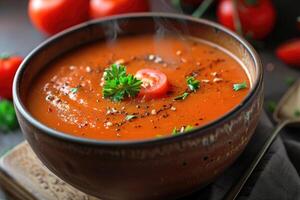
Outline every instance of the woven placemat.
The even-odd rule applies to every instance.
[[[0,183],[3,188],[15,199],[26,200],[58,200],[99,200],[99,199],[88,195],[76,189],[63,181],[56,176],[45,167],[39,160],[31,149],[27,142],[23,142],[17,146],[4,155],[0,160]]]

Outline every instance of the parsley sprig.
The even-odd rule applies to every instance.
[[[132,75],[130,74],[126,74],[126,68],[124,65],[116,64],[112,64],[110,67],[105,70],[104,75],[104,83],[102,91],[103,93],[103,97],[105,98],[109,98],[113,101],[121,101],[125,98],[129,97],[130,98],[135,97],[139,92],[141,88],[142,81],[136,78]]]
[[[186,81],[188,88],[185,92],[174,98],[174,100],[183,100],[187,98],[190,94],[192,92],[196,92],[200,87],[200,82],[192,76],[188,76],[186,79]]]
[[[190,76],[186,78],[186,80],[188,87],[190,91],[196,92],[196,90],[200,88],[200,82],[193,77],[194,76]]]

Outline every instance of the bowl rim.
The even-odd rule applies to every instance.
[[[259,88],[263,81],[263,70],[261,61],[255,49],[244,39],[236,33],[214,22],[204,19],[200,19],[190,16],[174,13],[150,12],[141,12],[139,13],[131,13],[116,15],[88,21],[74,26],[63,31],[45,40],[32,50],[24,59],[17,71],[13,83],[13,100],[15,107],[24,118],[36,128],[53,137],[75,143],[86,144],[100,146],[109,146],[118,147],[116,146],[148,145],[156,143],[165,143],[174,140],[179,140],[185,137],[191,137],[215,126],[222,123],[226,119],[243,108],[249,101]],[[42,49],[50,45],[57,40],[69,34],[94,25],[109,21],[115,20],[135,18],[148,18],[165,18],[177,20],[183,20],[190,21],[206,25],[212,27],[229,35],[239,42],[250,54],[254,62],[254,64],[257,70],[257,78],[253,84],[253,86],[245,98],[237,105],[220,117],[204,125],[192,130],[187,134],[179,134],[175,136],[166,136],[159,138],[154,138],[139,140],[124,140],[119,141],[107,140],[101,140],[79,137],[81,136],[75,136],[49,127],[33,117],[22,102],[20,95],[19,86],[23,74],[30,60]]]

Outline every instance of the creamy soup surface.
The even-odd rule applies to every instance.
[[[79,48],[57,59],[48,65],[45,70],[41,71],[31,85],[26,104],[31,114],[44,124],[54,129],[76,136],[101,140],[139,140],[172,135],[175,129],[180,134],[189,134],[179,132],[188,127],[195,127],[202,126],[219,118],[239,104],[248,93],[251,86],[247,74],[239,62],[220,48],[205,42],[183,37],[178,37],[170,35],[163,38],[157,38],[152,35],[120,37],[114,42],[99,41]],[[125,66],[128,74],[134,74],[141,69],[153,69],[158,70],[166,75],[168,83],[168,90],[166,94],[159,98],[146,99],[140,96],[132,98],[127,98],[122,101],[116,102],[103,97],[102,89],[103,85],[103,71],[114,63],[120,63]],[[186,77],[194,77],[200,84],[200,88],[190,93],[184,100],[173,100],[187,90]],[[233,85],[242,83],[248,86],[237,91],[233,89]]]

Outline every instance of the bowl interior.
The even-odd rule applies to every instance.
[[[155,34],[159,37],[163,37],[167,34],[174,34],[180,37],[187,36],[204,40],[214,43],[223,48],[237,58],[245,68],[250,80],[252,87],[251,91],[248,95],[252,93],[261,78],[262,74],[261,66],[258,58],[255,52],[248,43],[243,40],[235,34],[228,30],[211,22],[181,15],[150,13],[143,13],[139,14],[122,15],[88,22],[67,30],[53,37],[46,41],[34,50],[24,61],[17,74],[14,85],[15,101],[19,101],[19,105],[23,107],[25,112],[30,116],[23,103],[26,99],[26,95],[35,76],[52,61],[63,54],[82,45],[101,40],[113,40],[124,35],[129,35],[144,34],[148,33]]]

